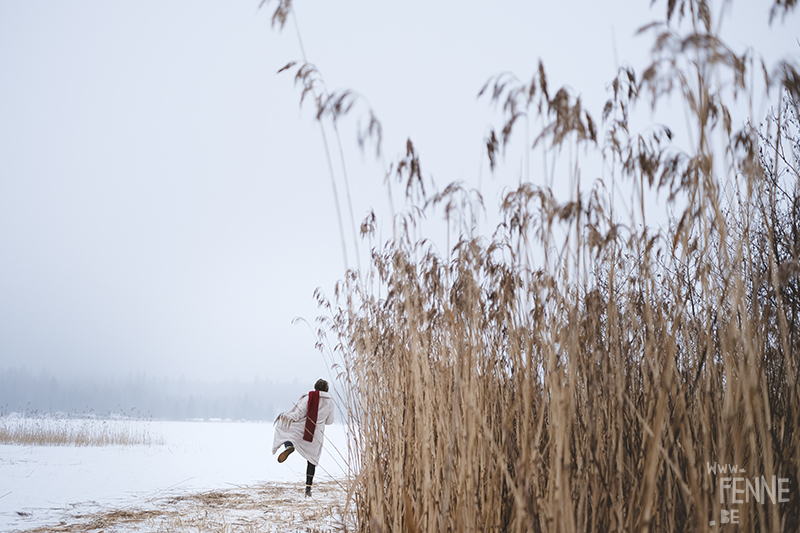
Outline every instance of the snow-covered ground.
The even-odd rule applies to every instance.
[[[203,502],[228,501],[226,508],[250,509],[250,522],[262,522],[262,530],[281,530],[263,526],[282,513],[292,519],[301,517],[300,508],[314,513],[314,505],[326,508],[322,514],[326,516],[344,505],[347,447],[345,427],[337,424],[326,427],[326,441],[314,482],[319,484],[314,498],[308,502],[302,497],[306,463],[296,452],[282,465],[271,454],[273,427],[271,423],[225,422],[130,422],[147,425],[147,431],[157,439],[163,439],[163,444],[95,447],[0,445],[0,531],[26,530],[44,526],[52,527],[82,519],[128,512],[150,513],[160,505],[176,510],[178,518],[191,516],[190,504],[195,504],[202,514]],[[166,514],[148,515],[150,522],[130,520],[131,524],[157,523],[156,516],[166,520]],[[288,509],[270,508],[281,501]],[[106,527],[106,531],[137,530],[113,528]],[[335,517],[328,517],[326,524],[335,522]],[[193,531],[201,530],[193,524]],[[160,530],[154,526],[146,530]]]

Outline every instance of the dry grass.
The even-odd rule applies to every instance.
[[[117,532],[178,533],[254,533],[309,532],[318,533],[343,531],[343,524],[345,495],[341,485],[335,482],[317,482],[314,487],[314,498],[304,498],[304,483],[280,483],[180,495],[151,500],[144,509],[133,508],[112,510],[87,515],[76,514],[59,524],[28,530],[27,533],[87,533],[93,531]]]
[[[329,353],[341,366],[352,439],[351,464],[357,475],[354,496],[360,531],[715,531],[734,515],[742,531],[796,531],[800,526],[800,282],[800,132],[797,114],[800,85],[796,64],[763,67],[752,51],[737,55],[718,38],[711,7],[704,1],[668,2],[666,21],[647,27],[654,39],[652,65],[641,75],[625,67],[610,85],[611,97],[597,122],[569,90],[549,88],[542,64],[528,85],[506,75],[490,81],[482,92],[503,108],[505,123],[485,139],[491,170],[502,171],[499,162],[520,117],[542,124],[533,146],[553,163],[537,181],[573,183],[571,200],[558,202],[548,187],[524,183],[508,194],[500,207],[501,223],[490,236],[482,236],[467,222],[447,257],[413,233],[421,218],[444,206],[446,219],[470,220],[475,210],[462,186],[452,185],[434,197],[425,196],[419,159],[410,140],[406,157],[388,170],[406,190],[407,211],[396,220],[394,238],[374,248],[369,269],[349,272],[332,302],[319,297],[328,314],[320,331],[320,346],[326,347],[328,333],[335,339]],[[562,160],[577,153],[590,153],[604,161],[605,184],[630,188],[638,203],[630,220],[619,220],[611,193],[600,182],[587,194],[581,192],[578,159]],[[676,146],[672,128],[658,124],[638,132],[629,118],[639,103],[657,108],[663,99],[678,99],[687,111],[689,138]],[[761,129],[731,119],[757,97],[753,77],[761,76],[786,103]],[[657,231],[644,225],[648,190],[667,193],[674,218],[667,228]],[[318,97],[318,119],[338,118],[337,94]],[[738,490],[763,479],[774,495],[733,492],[730,479],[739,477]],[[302,65],[295,76],[307,92],[319,74]],[[281,0],[274,17],[282,26],[291,11],[291,2]],[[745,474],[726,477],[714,465],[734,465]],[[374,216],[361,225],[363,235],[375,235]],[[772,475],[788,490],[777,497]]]
[[[139,421],[115,420],[108,420],[92,418],[67,418],[52,416],[24,417],[11,415],[0,417],[0,444],[6,444],[32,446],[99,446],[122,445],[152,445],[163,444],[163,437],[153,434],[147,424]]]

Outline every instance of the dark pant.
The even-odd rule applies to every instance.
[[[306,484],[306,489],[309,490],[311,488],[315,472],[316,466],[309,462],[307,464],[307,470],[306,475],[307,479]]]
[[[311,486],[312,486],[313,480],[315,474],[316,466],[309,462],[307,462],[307,466],[306,477],[307,478],[306,485],[307,490],[310,490]],[[283,443],[285,447],[293,447],[293,442],[287,441]]]

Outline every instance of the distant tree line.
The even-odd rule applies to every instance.
[[[288,409],[308,388],[308,384],[297,382],[277,382],[267,379],[255,378],[249,381],[233,380],[213,382],[157,377],[143,373],[131,374],[125,377],[60,377],[45,371],[36,373],[24,368],[0,368],[0,415],[14,412],[32,416],[45,413],[73,416],[122,417],[174,420],[198,419],[271,420],[280,412]]]

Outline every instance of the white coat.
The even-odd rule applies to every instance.
[[[285,413],[281,413],[275,421],[275,428],[272,452],[273,456],[286,440],[292,442],[296,451],[309,462],[316,466],[318,464],[322,449],[325,425],[331,425],[334,421],[335,404],[332,397],[328,392],[320,391],[317,422],[312,443],[303,439],[305,431],[306,417],[308,406],[308,394],[304,394],[291,410]]]

